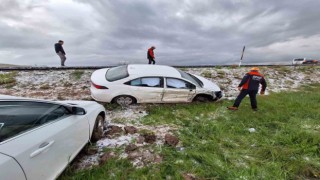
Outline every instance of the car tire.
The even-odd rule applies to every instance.
[[[195,102],[208,102],[212,100],[212,98],[208,96],[200,95],[196,96],[193,100]]]
[[[98,115],[95,122],[92,135],[91,140],[91,142],[96,142],[103,137],[105,128],[104,121],[104,120],[103,116],[99,115]]]
[[[119,96],[115,98],[114,102],[119,105],[124,106],[126,106],[134,104],[136,101],[133,97],[129,96],[125,96],[126,95],[122,96]]]

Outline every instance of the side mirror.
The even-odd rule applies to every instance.
[[[86,113],[85,109],[80,107],[74,107],[76,106],[72,107],[72,114],[77,115],[85,115]]]

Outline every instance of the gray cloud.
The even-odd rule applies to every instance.
[[[83,0],[49,0],[45,1],[15,0],[2,0],[0,7],[0,63],[50,65],[58,65],[58,58],[53,51],[53,43],[62,38],[65,42],[64,47],[67,53],[67,65],[115,65],[121,62],[138,63],[146,63],[146,50],[152,45],[156,46],[156,59],[159,64],[180,65],[229,64],[238,63],[243,45],[247,45],[244,63],[289,63],[293,57],[309,57],[319,59],[319,47],[315,43],[320,40],[320,22],[318,9],[320,1],[314,0],[297,1],[287,0],[280,1],[274,0],[267,1],[249,0],[201,0],[197,1],[181,0],[170,1],[156,0],[152,1],[140,0],[131,1],[121,0],[114,1],[104,0],[87,1]]]

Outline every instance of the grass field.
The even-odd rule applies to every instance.
[[[180,149],[164,146],[155,146],[151,148],[160,153],[163,158],[162,163],[138,169],[132,166],[130,160],[116,158],[109,160],[105,165],[89,170],[75,172],[69,168],[59,179],[92,179],[96,180],[101,179],[183,179],[191,174],[197,179],[316,179],[320,177],[320,84],[302,87],[299,92],[285,92],[258,97],[259,112],[251,111],[249,100],[245,98],[238,111],[232,112],[226,110],[226,106],[232,105],[232,101],[226,101],[215,103],[168,105],[150,105],[149,114],[143,120],[143,124],[168,124],[180,127],[176,134],[182,142],[184,148]],[[250,132],[249,128],[254,128],[255,132]]]

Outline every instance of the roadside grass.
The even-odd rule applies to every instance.
[[[255,112],[251,110],[249,99],[245,97],[238,111],[227,111],[226,106],[232,105],[233,101],[226,101],[213,103],[154,105],[149,106],[149,115],[142,119],[142,123],[150,125],[158,125],[169,124],[180,127],[177,134],[183,146],[182,150],[166,146],[154,146],[155,150],[160,152],[163,159],[162,163],[142,168],[134,168],[129,160],[114,158],[108,161],[102,166],[78,172],[68,172],[59,179],[183,179],[184,174],[192,174],[198,179],[315,179],[320,178],[320,84],[301,87],[299,92],[289,92],[273,93],[267,96],[258,96],[259,111]],[[249,128],[254,128],[255,132],[250,132]]]
[[[13,71],[15,72],[3,73],[5,74],[0,74],[0,85],[9,84],[15,84],[16,82],[15,77],[17,76],[18,72],[17,72]]]
[[[74,71],[70,74],[70,75],[77,80],[79,80],[82,76],[84,73],[84,71],[82,70],[76,70]]]
[[[293,68],[294,70],[300,72],[298,71],[305,73],[310,74],[315,70],[320,70],[320,66],[306,65],[301,66],[301,65],[299,66],[294,66]]]
[[[206,70],[202,72],[201,75],[202,76],[208,78],[212,78],[212,73],[208,70]]]
[[[46,84],[42,84],[39,88],[43,90],[46,90],[51,88],[51,86],[49,84],[45,83]]]

